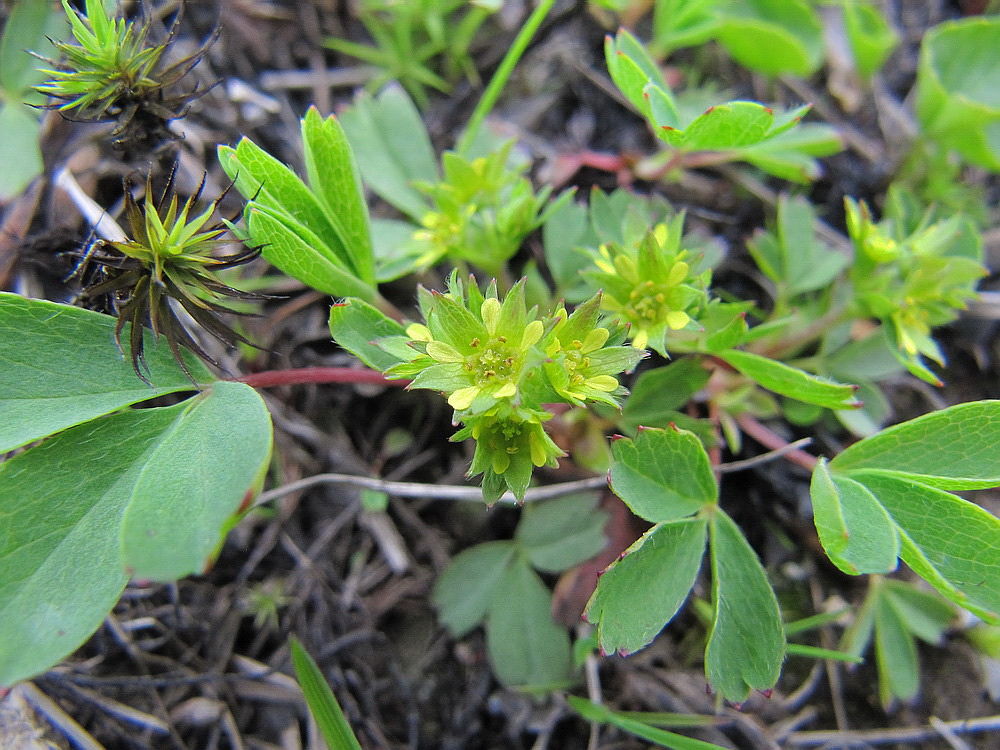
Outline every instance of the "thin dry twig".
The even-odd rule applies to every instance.
[[[785,439],[775,433],[749,414],[741,414],[736,417],[736,422],[743,431],[755,440],[773,451],[783,450],[790,445]],[[817,457],[796,448],[786,451],[783,455],[790,461],[811,472],[817,462]]]
[[[259,81],[260,87],[266,91],[273,91],[314,88],[319,80],[325,86],[331,88],[346,87],[350,88],[362,85],[379,72],[376,68],[369,66],[357,66],[346,68],[329,68],[322,71],[320,76],[316,70],[280,70],[266,71],[260,74]]]
[[[72,201],[81,214],[92,227],[96,235],[103,240],[114,242],[126,242],[128,238],[124,231],[113,218],[84,191],[71,172],[66,167],[58,171],[55,177],[55,185],[63,190]]]
[[[256,499],[254,506],[259,506],[293,493],[322,484],[341,484],[379,491],[399,497],[468,501],[482,501],[482,490],[476,486],[453,485],[440,485],[386,480],[370,477],[336,473],[325,473],[304,478],[262,493]],[[607,477],[599,476],[528,489],[523,502],[539,501],[576,493],[604,489],[607,485]],[[715,470],[721,474],[744,470],[785,456],[804,453],[799,449],[810,444],[811,438],[803,438],[756,457],[720,464]],[[509,491],[498,502],[516,504],[517,500]]]
[[[788,736],[787,743],[793,747],[818,747],[826,745],[845,747],[867,743],[873,745],[896,743],[914,743],[942,737],[940,731],[933,726],[885,729],[836,731],[812,731],[794,732]],[[1000,731],[1000,714],[988,717],[944,722],[939,723],[953,734],[959,734]]]
[[[139,710],[92,690],[76,685],[67,680],[65,684],[80,698],[93,704],[110,716],[122,721],[142,728],[154,734],[161,735],[169,734],[169,726],[163,719],[148,713]]]
[[[72,743],[78,750],[105,750],[100,744],[56,703],[31,682],[23,682],[14,687],[12,691],[20,695],[34,710],[40,714]]]
[[[721,474],[741,471],[767,463],[792,453],[803,453],[800,449],[806,447],[812,443],[812,439],[807,437],[798,440],[763,454],[750,458],[724,463],[716,467],[716,471]]]
[[[935,716],[929,717],[929,723],[953,750],[972,750],[971,746],[959,737],[952,728],[947,725],[944,721]]]
[[[334,473],[325,473],[302,479],[263,493],[257,499],[254,505],[258,506],[292,493],[321,484],[341,484],[380,491],[399,497],[441,499],[482,502],[482,491],[478,486],[440,485],[382,480],[376,478]],[[601,489],[607,486],[607,477],[592,477],[586,479],[529,489],[525,495],[525,503],[580,492]],[[505,503],[517,503],[516,499],[508,492],[499,501]]]

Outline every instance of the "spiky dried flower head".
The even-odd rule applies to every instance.
[[[244,248],[233,254],[217,255],[216,251],[225,241],[222,236],[228,231],[224,221],[209,222],[228,189],[199,214],[193,213],[204,186],[204,177],[198,189],[182,203],[173,188],[175,166],[159,199],[154,202],[152,180],[147,178],[144,201],[140,204],[133,196],[133,186],[125,180],[125,212],[132,238],[121,241],[98,241],[94,250],[86,254],[83,263],[97,265],[96,280],[83,290],[84,298],[106,296],[119,317],[114,334],[120,347],[126,323],[130,324],[129,347],[135,373],[144,381],[143,328],[149,326],[157,340],[161,334],[166,338],[176,361],[190,377],[181,352],[182,345],[207,361],[219,366],[190,333],[173,305],[178,306],[211,335],[230,346],[239,342],[254,345],[220,319],[219,313],[247,314],[226,304],[224,300],[258,301],[269,297],[235,289],[219,280],[216,272],[248,263],[259,256],[260,248]]]
[[[111,140],[118,149],[128,152],[148,150],[173,137],[167,127],[168,121],[183,116],[190,102],[207,92],[196,88],[184,93],[174,93],[169,90],[196,65],[215,38],[215,33],[193,54],[172,64],[164,64],[166,52],[174,40],[180,17],[176,19],[166,40],[161,44],[152,44],[149,39],[152,21],[148,16],[139,23],[109,15],[101,0],[86,0],[84,13],[73,9],[67,0],[61,0],[76,43],[56,41],[52,42],[62,55],[59,61],[41,58],[52,67],[41,71],[50,77],[36,89],[58,101],[45,107],[58,110],[70,119],[88,122],[116,121]]]

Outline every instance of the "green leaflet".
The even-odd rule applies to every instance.
[[[454,557],[435,584],[433,598],[439,612],[439,618],[455,638],[463,637],[485,618],[501,578],[516,551],[516,546],[509,542],[484,542],[465,550]]]
[[[772,124],[774,117],[772,111],[760,104],[746,101],[735,101],[711,107],[681,130],[674,129],[662,130],[657,134],[672,145],[689,151],[702,150],[724,150],[754,144],[764,139]]]
[[[918,117],[925,131],[933,135],[943,144],[958,151],[967,161],[994,171],[1000,170],[1000,106],[995,87],[990,84],[1000,72],[1000,60],[994,53],[1000,41],[1000,18],[979,16],[940,24],[928,31],[923,41],[918,71],[916,108]]]
[[[875,435],[851,446],[830,462],[831,471],[843,473],[860,469],[892,472],[940,489],[959,490],[988,488],[1000,485],[1000,401],[979,401],[953,406],[886,429]]]
[[[116,601],[130,574],[167,580],[201,571],[213,558],[231,519],[259,484],[270,453],[270,422],[260,397],[246,385],[219,382],[203,394],[171,407],[123,411],[73,427],[0,465],[0,517],[5,517],[0,556],[5,562],[0,572],[0,684],[7,685],[44,671],[73,651],[96,629]]]
[[[728,701],[739,702],[745,700],[751,689],[764,690],[772,688],[777,681],[785,654],[786,645],[781,615],[774,592],[756,555],[734,522],[723,511],[716,511],[710,520],[710,548],[713,578],[712,586],[713,614],[706,654],[706,675],[712,688],[720,692]]]
[[[376,98],[364,93],[356,97],[353,105],[342,114],[341,123],[348,139],[357,156],[365,183],[381,197],[418,223],[431,208],[426,196],[413,186],[417,181],[436,182],[439,178],[439,171],[430,138],[417,109],[401,87],[389,85]]]
[[[128,579],[118,537],[122,517],[145,461],[183,407],[179,405],[166,409],[127,411],[72,428],[0,466],[0,513],[5,531],[0,546],[0,556],[4,561],[0,578],[0,685],[6,686],[41,673],[71,653],[97,629],[118,598]],[[113,464],[105,460],[109,451],[115,456]]]
[[[607,514],[597,509],[599,495],[591,494],[575,494],[541,503],[531,503],[525,507],[522,519],[518,526],[515,538],[535,569],[547,572],[560,572],[583,562],[601,551],[606,543],[604,527],[607,522]]]
[[[702,519],[686,519],[657,524],[635,543],[603,573],[586,610],[587,621],[597,623],[599,644],[604,653],[630,654],[647,646],[680,609],[696,579],[704,552],[708,524]]]
[[[847,477],[831,476],[825,461],[821,460],[813,473],[811,492],[816,527],[827,554],[840,569],[851,575],[866,573],[883,573],[895,570],[900,550],[899,536],[894,523],[884,508],[865,486]]]
[[[744,2],[727,5],[722,14],[722,20],[715,36],[735,60],[745,66],[768,75],[790,74],[807,77],[821,65],[823,58],[822,26],[813,9],[803,0],[744,0]]]
[[[729,350],[716,354],[743,374],[753,379],[764,388],[794,399],[829,408],[839,409],[860,406],[854,398],[855,386],[836,383],[825,380],[780,362],[748,352],[733,350]]]
[[[865,77],[869,77],[880,68],[899,43],[899,37],[879,9],[865,4],[846,3],[842,6],[844,17],[844,26],[858,72]]]
[[[666,429],[645,428],[640,430],[635,439],[619,438],[612,445],[613,464],[610,474],[610,483],[613,491],[621,497],[637,515],[651,522],[673,520],[696,513],[704,507],[717,501],[717,488],[707,455],[699,439],[692,433],[674,427]]]
[[[323,118],[315,107],[311,107],[302,122],[303,141],[308,179],[312,189],[334,226],[338,237],[344,242],[354,275],[370,284],[374,282],[375,276],[368,211],[358,166],[354,159],[344,131],[334,116]]]
[[[287,166],[244,137],[235,148],[219,146],[219,162],[248,202],[245,211],[250,242],[263,246],[263,255],[282,270],[316,289],[337,296],[356,296],[370,300],[375,297],[375,261],[372,248],[368,213],[361,186],[358,169],[343,130],[335,117],[322,118],[316,109],[310,109],[301,123],[309,186]]]
[[[864,484],[885,508],[898,527],[902,543],[901,557],[913,570],[930,583],[944,596],[991,622],[1000,624],[1000,520],[981,507],[944,491],[887,474],[857,471],[850,476]]]
[[[833,560],[848,573],[852,567],[875,570],[888,563],[888,548],[879,553],[876,548],[879,535],[888,543],[879,508],[887,514],[901,542],[900,555],[909,566],[947,598],[992,622],[1000,621],[1000,520],[979,506],[945,491],[993,487],[1000,483],[997,473],[997,419],[1000,414],[1000,401],[985,401],[962,404],[897,425],[856,443],[827,464],[821,462],[814,473],[812,490],[817,524],[821,540]],[[842,535],[853,527],[857,540],[844,542]]]
[[[552,621],[551,596],[532,568],[558,573],[601,552],[606,542],[603,531],[607,516],[595,508],[597,495],[580,494],[529,505],[513,540],[481,543],[456,555],[436,583],[433,596],[442,622],[456,638],[461,637],[485,620],[490,659],[497,674],[505,684],[530,687],[561,685],[568,679],[570,654],[568,637],[564,627]]]
[[[850,261],[845,253],[838,252],[819,240],[816,235],[816,213],[808,201],[800,197],[789,197],[783,194],[779,197],[776,224],[773,232],[758,232],[748,243],[748,248],[762,271],[777,285],[780,295],[795,295],[817,290],[828,286]]]
[[[888,706],[893,696],[906,700],[912,698],[919,688],[919,667],[915,644],[900,614],[885,597],[878,597],[874,607],[875,647],[877,664],[879,673],[879,695],[883,706]]]
[[[876,576],[871,579],[868,594],[854,621],[845,634],[844,647],[851,653],[858,655],[864,653],[874,639],[879,681],[879,693],[882,704],[888,709],[894,699],[910,700],[919,689],[919,658],[914,639],[919,638],[930,644],[937,644],[954,617],[954,611],[950,605],[935,594],[923,591],[908,583]]]
[[[153,388],[137,378],[130,363],[114,347],[115,318],[74,307],[0,292],[0,453],[4,452],[126,406],[172,392],[194,390],[195,386],[177,365],[167,345],[157,346],[151,333],[146,332],[145,358]],[[214,378],[200,360],[190,356],[185,359],[193,376],[203,384]]]
[[[507,564],[495,589],[487,615],[486,629],[488,650],[498,678],[506,685],[541,690],[549,690],[568,684],[571,665],[569,636],[566,629],[552,621],[550,592],[522,555],[517,555]]]
[[[296,223],[282,214],[251,203],[247,206],[247,224],[251,241],[263,244],[268,248],[265,254],[268,260],[287,274],[322,292],[335,296],[355,296],[365,299],[373,299],[375,295],[374,286],[360,281],[313,231]]]
[[[229,521],[259,489],[271,455],[272,431],[269,415],[261,397],[251,387],[238,383],[218,382],[207,392],[188,401],[178,420],[164,433],[142,469],[122,521],[121,540],[125,566],[137,578],[167,581],[202,572],[214,559]]]
[[[680,408],[686,404],[689,398],[706,384],[711,373],[695,358],[684,358],[675,361],[668,365],[643,372],[636,381],[628,398],[623,405],[623,416],[626,424],[630,427],[646,426],[659,427],[666,427]]]
[[[355,355],[366,365],[381,372],[386,370],[403,360],[373,343],[386,337],[405,336],[405,331],[402,325],[386,316],[376,308],[361,299],[350,298],[331,306],[329,325],[332,337],[340,345]]]

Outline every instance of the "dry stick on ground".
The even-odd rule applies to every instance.
[[[65,737],[71,741],[73,745],[81,750],[103,750],[100,744],[87,732],[56,703],[31,682],[22,682],[11,690],[19,695],[37,712],[43,716]]]
[[[368,477],[345,474],[325,473],[302,479],[263,493],[255,501],[254,506],[258,506],[292,493],[321,484],[342,484],[380,491],[399,497],[482,501],[482,493],[480,487],[459,485],[438,485],[422,483],[389,481]],[[527,489],[524,502],[544,500],[578,492],[602,489],[607,486],[607,477],[600,476],[545,486]],[[771,452],[749,459],[719,465],[716,469],[720,474],[741,470],[782,457],[804,452],[798,449],[810,443],[809,437],[795,442],[781,446]],[[512,494],[508,493],[501,498],[501,502],[516,503]]]
[[[814,747],[829,746],[844,747],[865,744],[877,745],[881,744],[921,742],[942,737],[941,731],[933,726],[922,727],[883,729],[856,731],[812,731],[794,732],[788,736],[787,743],[793,747]],[[959,734],[996,731],[1000,730],[1000,715],[980,718],[945,722],[940,722],[940,726],[955,734]]]

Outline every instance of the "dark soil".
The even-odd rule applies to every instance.
[[[572,713],[558,693],[534,699],[502,688],[491,674],[480,632],[456,642],[438,625],[429,592],[450,557],[475,542],[510,535],[515,511],[447,501],[391,499],[386,515],[364,512],[355,489],[323,486],[287,495],[234,530],[209,574],[168,585],[131,585],[106,623],[78,653],[34,683],[108,750],[317,747],[300,695],[291,678],[288,636],[297,636],[319,662],[365,748],[527,748],[624,750],[648,745],[610,727],[595,729]],[[107,127],[70,123],[50,114],[45,158],[51,171],[67,164],[98,204],[118,210],[122,175],[154,172],[159,180],[178,154],[180,190],[193,191],[204,169],[210,174],[206,196],[218,195],[227,182],[215,159],[215,146],[247,135],[285,162],[300,165],[298,119],[313,102],[326,114],[349,102],[362,77],[352,61],[322,48],[327,35],[367,38],[346,4],[331,0],[191,2],[179,27],[177,47],[191,51],[220,23],[221,36],[187,80],[215,87],[193,104],[182,124],[185,140],[127,160],[102,144]],[[921,647],[923,688],[911,705],[881,708],[873,663],[851,670],[791,658],[773,696],[756,695],[737,711],[708,695],[698,653],[704,631],[693,615],[683,613],[649,648],[629,658],[602,658],[594,668],[604,702],[619,709],[716,714],[721,724],[693,734],[721,746],[745,749],[817,747],[999,748],[1000,730],[962,735],[961,746],[934,730],[930,719],[963,720],[1000,713],[985,690],[977,655],[956,629],[939,648]],[[466,446],[449,443],[451,412],[437,395],[363,386],[310,385],[270,389],[265,395],[276,426],[276,461],[269,488],[323,472],[342,472],[431,483],[461,484],[470,456]],[[551,175],[559,156],[584,152],[648,153],[655,147],[643,123],[611,95],[603,60],[604,14],[588,12],[584,3],[560,2],[526,56],[494,118],[535,158],[537,175]],[[820,555],[808,511],[808,474],[793,465],[776,462],[725,477],[722,502],[745,530],[772,575],[784,604],[804,616],[840,602],[858,604],[864,582],[841,575]],[[898,141],[884,132],[869,91],[854,114],[843,110],[821,75],[805,84],[771,86],[738,70],[710,49],[696,58],[719,72],[736,96],[765,96],[790,103],[814,96],[819,118],[847,124],[878,151],[867,156],[852,145],[826,163],[826,176],[808,189],[833,228],[842,228],[842,196],[878,199],[898,162]],[[77,291],[63,281],[89,231],[71,204],[45,182],[0,209],[0,288],[66,301]],[[738,186],[729,170],[702,170],[671,184],[636,183],[634,189],[661,193],[689,211],[689,220],[726,243],[730,256],[717,278],[734,292],[756,295],[743,240],[772,213],[769,204],[782,182]],[[329,299],[296,285],[244,327],[265,350],[242,360],[220,353],[239,372],[349,363],[352,358],[331,343],[327,326]],[[995,322],[970,316],[943,334],[953,363],[941,392],[901,379],[890,393],[899,421],[956,401],[1000,397]],[[947,2],[887,2],[906,42],[887,65],[878,95],[903,101],[913,85],[916,49],[924,28],[964,10]],[[434,96],[425,114],[438,148],[450,147],[482,89],[460,80],[451,96]],[[473,53],[480,77],[487,81],[526,13],[522,3],[513,1],[486,29]],[[590,187],[616,188],[617,175],[586,167],[569,177],[584,196]],[[225,82],[237,77],[269,106],[235,102]],[[413,307],[412,284],[390,286],[388,294],[402,309]],[[386,435],[401,428],[414,438],[402,452],[387,452]],[[924,733],[894,742],[869,731],[919,727]],[[814,644],[834,647],[842,629],[831,625]],[[222,207],[227,216],[240,211],[239,197],[231,193]],[[169,24],[175,3],[152,3]],[[296,71],[304,85],[282,85],[280,75]],[[402,562],[391,568],[385,546],[395,544]],[[68,747],[62,733],[47,727],[54,746]],[[997,511],[998,494],[978,499]],[[747,439],[746,456],[765,451]],[[583,680],[573,692],[588,694]]]

